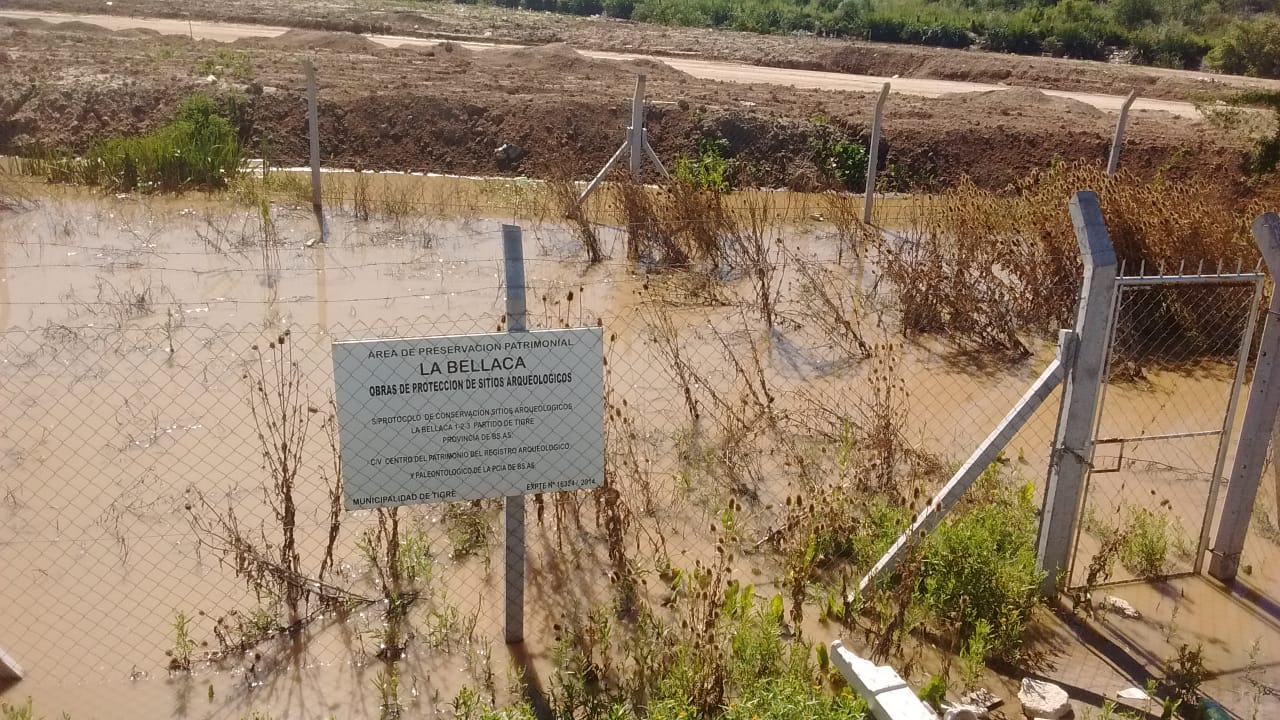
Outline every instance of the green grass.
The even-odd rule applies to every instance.
[[[731,163],[726,156],[729,150],[727,141],[717,138],[705,138],[699,141],[696,154],[692,155],[680,155],[675,162],[673,177],[676,182],[693,190],[724,192],[730,189],[729,179]]]
[[[33,707],[32,699],[29,696],[23,704],[15,705],[11,705],[7,703],[0,703],[0,720],[34,720]]]
[[[487,557],[494,532],[490,525],[490,518],[484,507],[471,503],[453,503],[446,507],[443,519],[452,550],[452,558],[457,559],[472,556]]]
[[[196,71],[199,75],[219,77],[227,77],[246,82],[252,79],[253,73],[251,54],[245,51],[228,48],[219,48],[213,56],[200,61],[196,66]]]
[[[1168,570],[1168,556],[1173,541],[1172,536],[1173,530],[1166,515],[1154,512],[1146,508],[1136,508],[1131,510],[1126,523],[1130,532],[1120,549],[1120,560],[1122,565],[1136,576],[1143,577],[1159,577]]]
[[[224,189],[239,173],[244,158],[236,130],[224,110],[206,96],[199,95],[188,98],[170,123],[145,135],[111,138],[93,144],[85,154],[78,156],[66,150],[58,150],[23,162],[24,172],[45,177],[52,182],[98,186],[112,192],[177,192],[196,189]]]

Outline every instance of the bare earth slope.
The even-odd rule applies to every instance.
[[[1123,95],[1135,88],[1146,98],[1185,100],[1195,94],[1220,92],[1240,87],[1280,88],[1280,82],[1115,64],[808,37],[765,35],[706,29],[668,27],[603,18],[585,18],[537,12],[514,11],[476,5],[407,2],[400,0],[189,0],[178,4],[163,0],[117,0],[110,4],[94,0],[6,0],[4,8],[220,21],[533,45],[562,42],[580,50],[599,50],[724,60],[774,67],[984,83],[1003,83],[1047,89]]]
[[[37,20],[5,20],[0,33],[0,153],[30,152],[63,146],[81,148],[97,138],[161,124],[181,98],[197,90],[243,97],[243,133],[251,148],[279,162],[298,163],[305,157],[305,117],[301,100],[303,54],[314,47],[322,85],[322,150],[327,162],[363,167],[458,173],[590,177],[621,141],[634,71],[650,74],[649,127],[659,153],[669,159],[692,151],[704,136],[726,139],[739,181],[811,189],[834,182],[817,149],[841,138],[859,138],[865,131],[874,98],[860,93],[702,80],[653,61],[618,62],[583,56],[566,46],[473,50],[457,45],[389,49],[361,36],[313,31],[238,41],[232,45],[136,30],[113,32],[88,23],[51,24]],[[983,186],[999,187],[1057,158],[1102,160],[1107,150],[1115,116],[1085,104],[1026,89],[939,97],[894,96],[885,115],[888,177],[894,189],[935,189],[967,176]],[[1125,149],[1125,166],[1146,174],[1198,175],[1232,186],[1238,177],[1245,142],[1194,120],[1156,111],[1136,112]],[[508,142],[526,150],[517,162],[500,159],[493,151]]]

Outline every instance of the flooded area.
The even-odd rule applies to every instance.
[[[757,547],[781,524],[791,499],[807,492],[781,456],[754,461],[736,488],[717,485],[696,470],[700,431],[686,400],[691,372],[704,404],[722,403],[755,438],[747,395],[762,392],[803,438],[797,458],[839,442],[818,434],[819,416],[856,417],[887,393],[903,408],[905,442],[941,462],[940,479],[991,431],[1054,356],[1052,342],[1031,339],[1031,357],[1014,363],[977,363],[928,338],[903,342],[889,313],[864,308],[858,329],[870,348],[859,358],[819,329],[794,262],[776,277],[778,321],[769,329],[749,301],[751,278],[726,276],[711,303],[698,287],[625,261],[624,233],[599,207],[605,262],[588,264],[572,227],[546,218],[519,182],[476,181],[467,195],[455,184],[396,200],[396,176],[378,176],[381,209],[365,217],[352,207],[354,173],[325,177],[330,204],[327,243],[306,204],[250,205],[231,197],[137,198],[33,187],[26,208],[0,216],[0,645],[23,664],[27,679],[0,692],[5,701],[32,696],[40,713],[90,717],[153,716],[235,719],[261,710],[277,717],[378,717],[388,681],[398,682],[400,702],[413,717],[443,714],[464,686],[502,701],[512,691],[517,671],[533,686],[547,681],[562,617],[607,604],[614,573],[602,496],[583,493],[528,498],[529,579],[526,644],[513,653],[503,643],[501,502],[403,507],[397,521],[423,548],[417,571],[422,590],[407,617],[408,639],[394,679],[387,677],[375,541],[382,526],[375,511],[342,512],[335,532],[329,494],[336,467],[329,441],[333,340],[496,332],[505,326],[501,224],[514,221],[524,229],[529,328],[603,325],[606,341],[609,454],[615,485],[625,502],[630,553],[644,567],[690,567],[715,555],[716,535],[707,533],[733,497],[745,504],[734,527],[744,547]],[[257,373],[297,363],[305,422],[295,526],[303,571],[316,573],[328,546],[333,556],[327,582],[343,590],[346,608],[308,606],[316,615],[295,635],[279,633],[278,602],[244,579],[218,530],[227,516],[265,547],[275,547],[281,531],[251,400]],[[1105,417],[1135,419],[1115,432],[1162,432],[1221,427],[1226,397],[1232,369],[1226,364],[1195,373],[1150,372],[1142,385],[1109,389]],[[780,247],[818,267],[849,266],[817,199],[796,197],[774,216]],[[1003,461],[1010,473],[1042,487],[1058,408],[1056,391],[1009,447]],[[784,573],[767,553],[746,551],[734,562],[733,573],[770,595]],[[1212,469],[1214,444],[1179,445],[1176,469]],[[240,632],[266,613],[258,643],[223,642],[232,625]],[[659,597],[663,582],[641,582],[638,592]],[[171,671],[181,655],[191,656],[191,673]],[[1146,474],[1141,482],[1170,484],[1166,477]]]

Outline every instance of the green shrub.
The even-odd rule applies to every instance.
[[[1091,60],[1103,60],[1106,56],[1106,48],[1101,38],[1086,25],[1073,23],[1055,27],[1043,43],[1044,50],[1056,57],[1066,57]]]
[[[1136,508],[1131,510],[1126,521],[1126,527],[1130,531],[1120,549],[1120,559],[1123,566],[1135,575],[1141,577],[1159,577],[1165,573],[1171,540],[1171,530],[1168,519],[1163,513],[1156,513],[1146,508]]]
[[[1109,7],[1112,16],[1117,23],[1128,28],[1136,29],[1146,25],[1158,22],[1160,14],[1156,0],[1111,0]]]
[[[732,23],[737,30],[761,33],[783,32],[787,33],[800,32],[813,32],[816,26],[814,18],[797,5],[774,1],[772,2],[759,2],[742,5]],[[713,25],[721,24],[713,13],[711,19]]]
[[[1211,67],[1225,73],[1273,78],[1280,78],[1280,17],[1261,15],[1249,21],[1238,21],[1227,28],[1222,37],[1209,53],[1206,60]]]
[[[961,48],[977,43],[992,51],[1034,55],[1043,54],[1104,61],[1112,49],[1131,49],[1134,63],[1195,69],[1213,46],[1212,67],[1231,73],[1280,78],[1280,19],[1264,11],[1264,6],[1164,0],[965,0],[953,4],[926,0],[492,0],[496,5],[586,15],[600,14],[644,22],[695,27],[727,27],[759,33],[813,32],[820,35],[857,37],[882,42]],[[238,66],[234,63],[211,63],[210,68]],[[468,4],[475,0],[452,0]]]
[[[911,13],[909,9],[877,10],[866,19],[868,37],[871,41],[914,44],[953,48],[963,48],[973,44],[973,37],[969,31],[968,24],[956,18]]]
[[[1040,577],[1035,558],[1036,510],[1031,483],[1016,487],[992,465],[970,492],[966,511],[945,521],[924,543],[916,595],[934,618],[944,620],[956,633],[962,647],[979,647],[983,657],[1016,660],[1031,612],[1037,602]]]
[[[1044,38],[1038,29],[1022,15],[1013,15],[1008,17],[998,16],[987,24],[983,46],[989,51],[1019,54],[1038,54],[1043,50]]]
[[[638,21],[680,26],[697,27],[710,25],[709,15],[701,4],[684,0],[637,0],[632,17]]]
[[[1199,67],[1209,48],[1208,44],[1201,38],[1180,25],[1146,26],[1130,36],[1130,48],[1133,52],[1133,60],[1141,64],[1180,69],[1193,69]]]
[[[728,142],[719,138],[704,138],[699,141],[696,156],[680,155],[677,159],[674,167],[673,178],[675,182],[695,190],[704,190],[727,191],[729,187],[729,172],[730,162],[726,157]]]
[[[622,19],[630,19],[634,12],[636,4],[635,0],[604,0],[603,5],[604,13],[610,17]]]
[[[947,685],[946,678],[941,675],[931,675],[924,685],[920,688],[917,694],[920,699],[929,705],[936,711],[942,710],[942,704],[946,699]]]
[[[820,685],[792,676],[760,681],[747,687],[739,700],[730,704],[722,716],[723,720],[817,720],[858,720],[870,717],[865,702],[855,696],[847,689],[833,696],[823,691]]]
[[[559,5],[559,11],[563,13],[584,16],[588,16],[601,14],[604,10],[601,0],[560,0]]]

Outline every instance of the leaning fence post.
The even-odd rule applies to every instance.
[[[1255,503],[1268,448],[1280,405],[1280,316],[1280,221],[1280,214],[1268,213],[1256,218],[1251,229],[1273,282],[1272,294],[1260,344],[1248,402],[1242,422],[1239,441],[1228,485],[1222,513],[1209,565],[1209,574],[1225,582],[1235,578],[1239,568],[1240,559]]]
[[[306,76],[307,86],[310,165],[313,209],[318,219],[322,217],[322,200],[319,141],[318,112],[318,92],[314,63],[308,58],[304,62],[304,71]]]
[[[1111,305],[1116,283],[1117,261],[1096,194],[1090,190],[1073,194],[1069,207],[1084,268],[1083,280],[1074,330],[1075,343],[1067,356],[1065,381],[1046,490],[1037,546],[1038,566],[1046,574],[1041,589],[1044,595],[1054,595],[1060,575],[1068,568],[1084,482],[1092,454],[1092,437],[1110,330]]]
[[[1132,90],[1121,107],[1110,151],[1107,170],[1107,174],[1112,175],[1117,172],[1130,108],[1137,98],[1137,90]]]
[[[876,104],[873,119],[869,151],[864,199],[863,223],[871,224],[878,167],[879,147],[881,132],[883,111],[890,89],[890,83],[886,82],[883,85]]]
[[[525,541],[525,504],[523,495],[506,496],[504,503],[504,518],[505,642],[518,643],[523,641],[526,548]],[[523,260],[522,232],[520,226],[502,225],[506,294],[506,322],[508,332],[523,332],[527,331],[526,314],[525,276]]]

